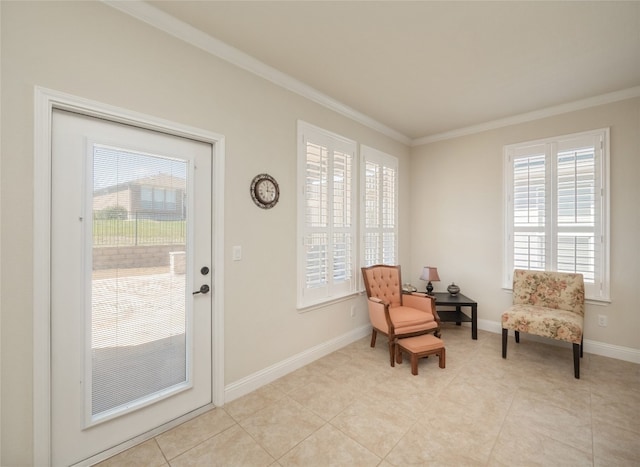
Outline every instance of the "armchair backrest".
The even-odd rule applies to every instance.
[[[393,307],[402,305],[401,275],[400,266],[380,265],[373,265],[373,266],[361,268],[363,276],[366,292],[369,298],[374,297],[382,300],[390,304],[390,307]]]
[[[524,304],[571,311],[584,317],[584,281],[583,274],[515,269],[513,279],[513,304]]]

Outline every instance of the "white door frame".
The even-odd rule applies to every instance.
[[[33,283],[33,455],[34,465],[49,466],[51,462],[51,305],[50,297],[51,237],[51,125],[53,108],[60,109],[196,140],[212,144],[214,157],[213,164],[214,175],[212,195],[213,267],[212,366],[212,401],[215,406],[224,405],[224,235],[223,223],[224,215],[224,174],[225,140],[223,135],[191,127],[64,93],[36,86],[34,96],[34,207],[33,230],[34,234]]]

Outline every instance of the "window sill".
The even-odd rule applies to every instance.
[[[355,297],[362,295],[363,291],[357,291],[344,296],[339,297],[304,306],[298,306],[297,309],[298,313],[304,313],[327,307],[335,304],[353,299]]]

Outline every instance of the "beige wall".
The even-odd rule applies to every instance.
[[[32,458],[32,379],[33,341],[32,336],[33,188],[33,94],[36,85],[117,106],[224,135],[226,139],[225,202],[225,386],[308,349],[367,324],[362,297],[306,313],[298,313],[295,307],[296,241],[296,120],[301,119],[399,157],[403,184],[400,201],[408,204],[408,168],[409,148],[363,126],[218,59],[100,3],[96,2],[1,2],[2,90],[2,281],[1,299],[2,465],[29,465]],[[281,202],[268,212],[255,207],[249,195],[249,185],[254,175],[267,171],[280,182]],[[408,219],[401,213],[401,254],[408,258]],[[243,261],[232,262],[230,255],[233,244],[243,246]],[[351,318],[349,312],[352,304],[358,305],[357,317]]]
[[[585,340],[640,350],[640,286],[640,249],[637,244],[640,234],[640,125],[640,99],[636,98],[521,124],[412,148],[411,197],[414,216],[411,226],[412,269],[417,270],[423,263],[437,266],[441,280],[435,290],[443,290],[454,280],[461,288],[462,292],[477,300],[480,319],[489,321],[484,327],[499,323],[501,312],[510,304],[511,294],[501,289],[503,220],[503,145],[607,127],[611,128],[610,184],[611,188],[611,303],[602,305],[588,304],[586,308]],[[596,321],[599,314],[608,315],[608,327],[599,327]]]
[[[638,302],[639,255],[635,240],[640,237],[639,195],[640,100],[629,101],[411,149],[365,127],[194,48],[99,2],[1,2],[1,117],[2,127],[1,216],[1,361],[2,451],[0,465],[29,465],[32,458],[32,401],[33,341],[32,337],[33,189],[33,93],[36,85],[140,112],[224,135],[226,139],[225,242],[225,386],[367,323],[362,297],[302,314],[295,310],[296,152],[296,122],[299,118],[400,158],[400,256],[404,279],[424,287],[418,278],[422,265],[438,265],[444,288],[452,279],[480,303],[480,319],[496,323],[511,297],[500,289],[502,246],[502,145],[511,143],[606,126],[612,127],[612,304],[606,307],[588,305],[586,338],[640,350]],[[267,171],[281,183],[281,202],[267,212],[254,206],[247,191],[253,175]],[[598,329],[593,315],[607,313],[610,327]],[[243,246],[243,261],[232,262],[230,253],[233,245]],[[352,304],[359,306],[355,320],[348,316]],[[256,279],[255,271],[269,272]]]

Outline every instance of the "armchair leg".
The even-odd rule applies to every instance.
[[[502,330],[502,358],[506,359],[507,351],[507,346],[508,330],[504,328]]]
[[[389,345],[390,363],[392,367],[395,367],[395,341],[390,339],[388,345]]]
[[[516,343],[519,343],[520,338],[520,334],[519,331],[515,331],[515,339]]]
[[[581,337],[580,350],[580,356],[582,359],[583,355],[583,336]]]
[[[581,345],[574,342],[573,346],[573,350],[574,370],[574,375],[576,379],[580,379],[580,349]]]
[[[372,332],[371,343],[370,347],[375,347],[376,340],[377,334],[377,330],[374,328]]]

